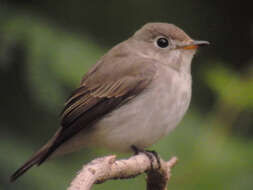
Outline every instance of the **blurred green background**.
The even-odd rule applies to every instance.
[[[47,162],[38,168],[34,168],[13,184],[8,183],[9,176],[41,146],[49,139],[59,125],[59,114],[67,97],[73,89],[77,87],[83,74],[111,47],[132,35],[134,31],[146,23],[156,21],[173,23],[184,29],[191,37],[201,40],[207,40],[211,42],[211,46],[201,49],[195,57],[192,65],[193,81],[193,97],[190,109],[178,128],[151,148],[159,152],[165,160],[175,155],[179,157],[179,163],[173,170],[173,175],[167,189],[186,190],[211,190],[215,189],[222,190],[253,190],[253,58],[252,54],[253,38],[253,32],[252,11],[249,2],[206,0],[159,0],[153,1],[145,0],[132,0],[126,1],[110,0],[106,1],[96,0],[90,1],[80,0],[66,1],[68,0],[56,1],[0,0],[0,124],[1,128],[0,137],[0,190],[59,189],[66,189],[71,180],[83,164],[96,157],[111,154],[102,150],[89,149]],[[144,174],[134,179],[118,181],[110,181],[100,185],[95,185],[94,189],[98,190],[107,189],[145,189],[145,183]],[[120,155],[126,157],[130,155]]]

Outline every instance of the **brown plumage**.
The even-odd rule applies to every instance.
[[[80,145],[86,145],[86,141],[92,141],[108,148],[114,148],[120,150],[128,150],[133,145],[143,148],[150,146],[175,127],[182,118],[188,107],[191,95],[191,85],[190,64],[196,48],[200,45],[207,45],[209,42],[201,41],[194,41],[180,29],[172,24],[162,23],[150,23],[145,25],[127,40],[115,46],[97,62],[83,78],[79,88],[74,91],[66,103],[61,115],[61,126],[47,144],[41,148],[38,152],[11,176],[10,180],[14,181],[34,165],[39,165],[49,158],[62,151],[66,154],[68,148],[73,149],[73,146]],[[165,43],[166,47],[160,47],[156,40],[160,38]],[[186,53],[185,47],[189,47]]]
[[[146,87],[150,82],[154,74],[155,68],[151,66],[148,59],[145,64],[141,62],[137,64],[125,64],[126,59],[119,59],[109,64],[106,60],[112,56],[108,51],[107,57],[103,57],[102,61],[99,62],[84,76],[79,88],[74,91],[66,103],[62,113],[62,117],[61,126],[52,139],[28,161],[12,175],[10,181],[14,181],[34,165],[39,165],[45,161],[58,147],[72,137],[81,130],[86,127],[91,127],[93,123],[100,119],[104,115],[109,113],[114,109],[132,99]],[[114,48],[119,48],[119,53],[124,53],[124,48],[125,44],[123,42]],[[118,75],[113,75],[109,69],[105,69],[105,67],[117,70]],[[120,63],[121,67],[118,67]]]

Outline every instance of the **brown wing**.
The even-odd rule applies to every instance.
[[[66,105],[62,113],[62,119],[61,123],[62,127],[57,136],[51,144],[46,155],[44,157],[39,163],[41,163],[62,144],[84,128],[91,127],[93,123],[99,120],[103,116],[111,112],[112,110],[133,98],[149,85],[154,75],[156,68],[154,64],[148,61],[137,63],[127,64],[122,61],[108,65],[101,63],[97,66],[95,66],[96,72],[92,72],[92,70],[84,77],[80,88],[74,91],[72,95],[66,103]],[[115,73],[109,73],[106,71],[115,71]],[[122,64],[119,68],[117,64]],[[111,65],[113,68],[109,68]]]
[[[121,59],[110,64],[105,64],[100,62],[94,66],[92,70],[85,75],[81,83],[81,87],[75,90],[67,102],[62,114],[61,128],[56,133],[53,138],[30,159],[11,176],[11,181],[13,181],[25,172],[35,164],[39,165],[43,162],[62,144],[68,140],[84,128],[91,127],[93,123],[97,121],[102,117],[110,112],[117,107],[122,105],[133,98],[147,87],[150,83],[155,73],[156,69],[153,63],[148,61],[136,63],[129,61],[132,63],[127,63]],[[114,70],[114,74],[110,72]]]

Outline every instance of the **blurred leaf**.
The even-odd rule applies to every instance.
[[[99,57],[103,52],[103,50],[86,37],[79,36],[69,32],[65,32],[61,29],[47,23],[46,20],[24,16],[7,17],[4,21],[2,19],[2,28],[1,30],[4,36],[5,41],[12,40],[21,41],[25,43],[27,56],[27,64],[28,62],[26,73],[27,81],[29,84],[31,93],[34,99],[46,109],[48,109],[54,112],[58,111],[65,99],[64,90],[61,85],[73,87],[78,85],[81,78],[87,71],[90,66],[94,64]]]
[[[207,83],[210,87],[210,88],[214,90],[218,96],[219,99],[226,104],[241,108],[253,108],[253,74],[252,74],[247,78],[243,78],[243,76],[236,73],[227,67],[225,67],[221,64],[214,64],[206,70],[205,74]]]

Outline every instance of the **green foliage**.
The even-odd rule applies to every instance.
[[[56,112],[59,107],[65,99],[63,85],[70,87],[77,86],[82,76],[92,64],[94,64],[99,57],[104,51],[89,39],[73,33],[63,31],[62,29],[54,27],[46,22],[44,19],[32,18],[25,16],[20,17],[16,16],[16,17],[2,21],[2,31],[4,35],[4,40],[10,43],[10,41],[19,41],[24,43],[26,51],[26,79],[30,88],[29,89],[33,95],[33,98],[47,109],[51,110],[52,112]]]
[[[247,109],[253,108],[253,71],[250,70],[246,78],[243,74],[236,73],[227,67],[226,67],[221,63],[219,63],[214,66],[210,67],[209,68],[205,73],[206,73],[206,79],[207,83],[210,87],[210,88],[214,90],[221,102],[228,105],[232,107],[235,107]]]

